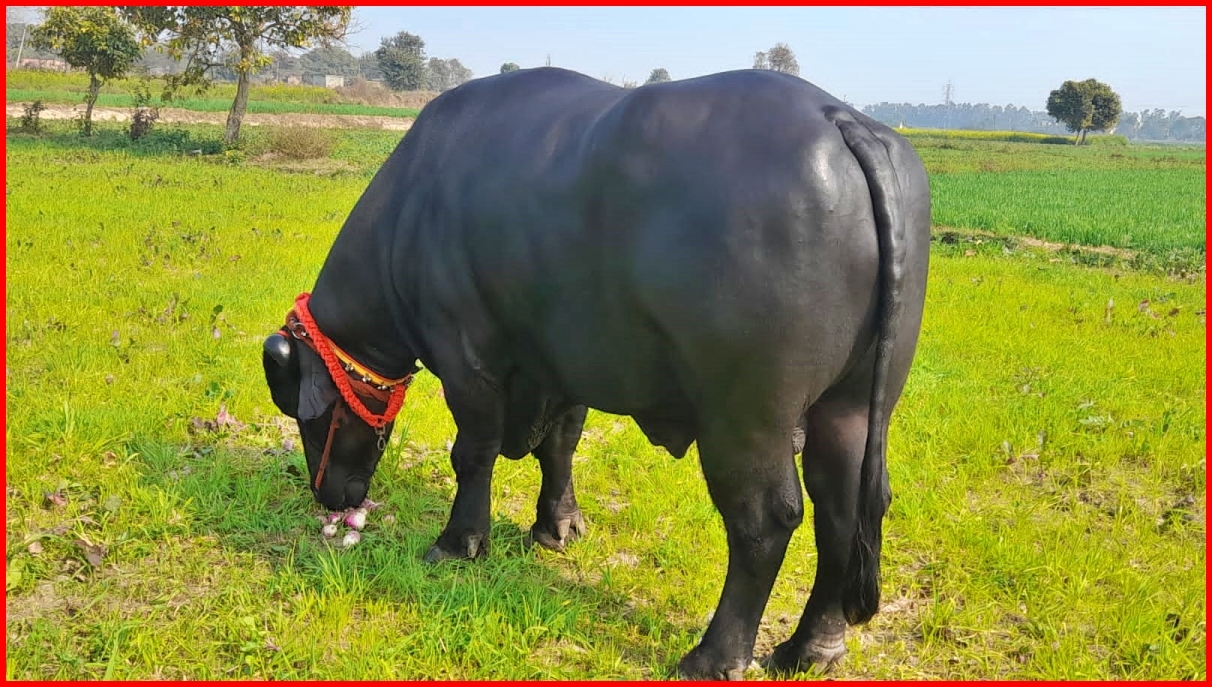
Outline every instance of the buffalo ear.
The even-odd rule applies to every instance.
[[[294,354],[294,343],[279,333],[274,333],[264,341],[262,361],[266,379],[273,401],[280,411],[292,418],[298,418],[300,382],[301,378],[298,356]]]
[[[319,417],[339,398],[340,394],[321,357],[309,348],[305,346],[297,351],[296,369],[298,370],[297,397],[297,420],[306,421]]]

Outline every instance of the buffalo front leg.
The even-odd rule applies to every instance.
[[[572,459],[581,436],[587,412],[586,406],[575,406],[563,414],[554,424],[545,438],[534,451],[542,473],[542,483],[536,509],[536,521],[530,530],[530,541],[549,549],[562,552],[566,545],[585,533],[586,527],[574,495],[572,475]]]
[[[727,573],[717,609],[700,643],[682,659],[678,668],[683,679],[740,680],[750,663],[759,623],[793,532],[803,519],[803,497],[791,450],[792,443],[789,429],[785,436],[780,435],[768,441],[744,442],[738,438],[749,435],[742,431],[721,432],[729,438],[700,442],[701,461],[710,495],[724,522],[729,550]]]
[[[457,483],[456,492],[447,525],[424,557],[425,562],[431,563],[450,558],[473,559],[486,553],[491,523],[491,482],[493,469],[500,449],[502,413],[498,410],[484,409],[461,404],[449,387],[446,391],[447,401],[459,429],[451,453],[451,460]]]

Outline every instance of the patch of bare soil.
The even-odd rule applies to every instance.
[[[956,237],[973,238],[994,241],[1002,241],[1011,240],[1024,246],[1052,251],[1070,250],[1114,256],[1125,259],[1130,259],[1136,255],[1136,251],[1108,246],[1097,246],[1073,245],[1047,241],[1027,236],[1007,236],[976,229],[960,229],[937,225],[932,227],[932,232],[936,235],[951,235]]]
[[[247,113],[242,124],[250,126],[303,126],[323,128],[367,128],[398,131],[407,131],[413,123],[413,119],[373,115],[345,115],[298,113],[267,114],[263,113]],[[173,108],[161,108],[158,123],[207,124],[226,125],[227,112],[203,112]],[[84,105],[49,104],[41,113],[42,118],[59,120],[76,118],[84,109]],[[132,113],[127,109],[95,107],[93,111],[93,121],[109,121],[128,122]],[[7,117],[21,117],[26,103],[6,103]]]
[[[6,628],[20,625],[32,619],[48,617],[62,610],[68,603],[68,599],[57,592],[52,581],[43,581],[38,584],[33,591],[28,594],[22,595],[15,599],[7,594],[6,605]]]
[[[342,160],[336,160],[329,158],[321,158],[306,160],[292,160],[274,152],[267,152],[250,160],[253,164],[283,172],[298,173],[307,173],[322,175],[353,171],[357,169],[354,165]]]

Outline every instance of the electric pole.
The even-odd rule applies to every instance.
[[[949,80],[944,89],[945,123],[945,129],[951,129],[951,118],[953,101],[952,100],[954,91],[952,82]]]
[[[23,29],[22,36],[20,40],[18,52],[16,56],[16,60],[13,68],[19,68],[20,64],[21,55],[26,35],[26,32],[28,28],[28,24],[23,24]]]

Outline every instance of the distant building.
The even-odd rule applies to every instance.
[[[18,66],[20,68],[64,71],[68,71],[68,65],[64,60],[56,59],[22,58]]]
[[[284,82],[289,85],[298,85],[302,83],[302,79],[297,75],[292,75],[285,76]]]
[[[328,88],[344,87],[345,83],[345,77],[340,75],[330,75],[308,74],[304,76],[304,82],[309,85],[322,86]]]

